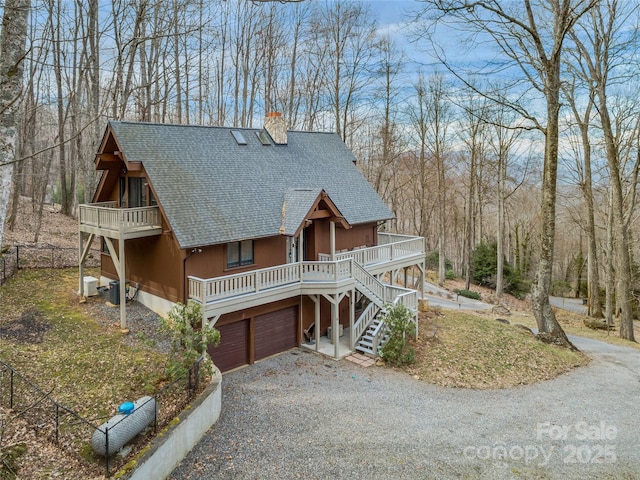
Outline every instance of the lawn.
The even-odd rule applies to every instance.
[[[88,418],[110,414],[124,400],[143,396],[154,392],[164,377],[163,372],[166,356],[150,348],[123,345],[120,329],[104,327],[88,316],[77,295],[77,269],[60,270],[23,270],[2,288],[0,310],[0,358],[50,394],[52,398]]]
[[[77,294],[77,269],[59,270],[22,270],[0,289],[0,359],[38,386],[51,399],[98,425],[116,413],[119,403],[155,393],[166,380],[164,373],[166,356],[144,344],[131,346],[124,342],[119,328],[97,321],[88,314],[88,305],[80,303]],[[32,469],[38,449],[47,452],[48,447],[42,439],[25,433],[24,438],[15,435],[16,430],[24,429],[20,419],[10,415],[0,415],[4,434],[2,447],[11,446],[6,442],[24,443],[27,448],[24,457],[19,459],[20,479],[35,474]],[[54,466],[45,467],[44,471],[55,472],[62,478],[87,478],[87,474],[74,458],[66,458],[63,452],[58,451],[44,460],[54,462]],[[74,441],[74,449],[93,464],[102,465],[102,460],[93,456],[89,444],[92,428],[86,426]]]
[[[496,388],[505,388],[534,383],[550,379],[588,363],[588,358],[580,352],[574,352],[538,341],[530,331],[512,322],[499,321],[489,315],[454,311],[421,313],[419,338],[413,343],[416,353],[416,364],[404,368],[420,380],[448,387],[483,389]]]

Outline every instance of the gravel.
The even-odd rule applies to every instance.
[[[592,364],[548,382],[505,390],[480,391],[442,388],[418,381],[404,373],[381,367],[363,368],[344,360],[337,362],[312,353],[295,350],[223,376],[223,409],[219,420],[169,477],[174,480],[209,478],[226,479],[321,479],[334,478],[401,479],[446,478],[529,479],[640,478],[637,401],[640,396],[640,360],[637,350],[574,337],[573,342],[593,357]]]
[[[128,302],[126,307],[127,321],[126,325],[129,333],[123,340],[125,344],[134,347],[142,345],[153,348],[162,353],[168,353],[170,349],[170,338],[167,334],[160,331],[161,317],[137,301],[133,300]],[[109,304],[109,287],[99,287],[98,295],[87,299],[87,307],[90,311],[92,316],[100,325],[111,327],[120,326],[120,306]]]

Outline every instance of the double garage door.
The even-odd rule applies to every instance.
[[[294,306],[266,314],[238,321],[217,327],[221,334],[221,342],[217,348],[209,347],[209,352],[216,366],[223,372],[245,365],[298,346],[298,322],[297,307]]]

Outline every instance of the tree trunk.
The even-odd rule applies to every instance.
[[[616,272],[616,302],[620,309],[620,337],[635,342],[633,326],[632,295],[631,290],[632,285],[631,262],[629,248],[628,231],[626,227],[623,213],[624,209],[621,175],[619,164],[618,154],[613,131],[609,117],[604,88],[601,88],[599,94],[600,114],[610,175],[611,200],[613,227],[613,232],[615,239],[614,245]]]
[[[2,33],[0,39],[0,246],[2,246],[3,235],[11,184],[17,137],[17,130],[16,113],[22,91],[23,67],[30,4],[30,0],[5,0],[2,27]]]
[[[576,349],[567,338],[565,333],[558,323],[549,301],[554,255],[556,204],[558,154],[559,120],[560,63],[547,68],[546,100],[547,104],[547,124],[545,134],[544,168],[542,189],[541,216],[541,236],[539,244],[539,258],[535,282],[532,286],[532,308],[538,327],[538,337],[544,341]]]

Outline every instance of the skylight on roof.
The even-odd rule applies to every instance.
[[[248,143],[247,142],[241,132],[237,130],[231,130],[231,133],[236,141],[238,145],[245,145]]]
[[[270,146],[271,144],[269,136],[266,131],[262,130],[254,132],[262,144],[262,145],[266,146]]]

